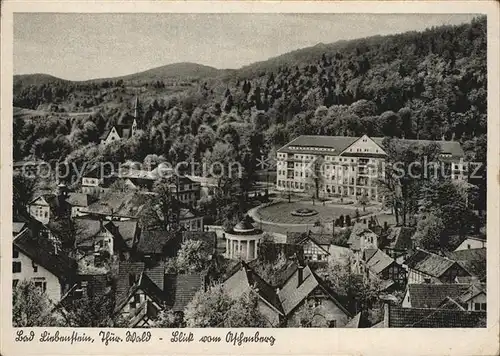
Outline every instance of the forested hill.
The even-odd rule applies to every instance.
[[[486,17],[478,17],[469,24],[434,28],[424,31],[341,42],[329,45],[322,44],[293,52],[239,69],[196,78],[155,78],[154,70],[141,81],[105,80],[101,82],[79,83],[60,81],[15,87],[14,106],[37,110],[57,112],[53,119],[15,120],[15,158],[21,158],[31,154],[47,160],[75,159],[120,161],[126,159],[143,160],[147,154],[161,155],[173,162],[183,159],[211,159],[228,152],[250,165],[262,154],[273,154],[275,149],[301,134],[390,136],[411,138],[461,140],[470,159],[484,159],[486,150]],[[96,145],[100,134],[117,120],[124,110],[129,110],[137,94],[142,105],[141,114],[144,131],[139,137],[102,148]],[[70,116],[62,120],[65,112],[94,112],[86,118]]]

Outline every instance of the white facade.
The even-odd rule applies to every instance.
[[[184,228],[187,231],[202,231],[204,230],[203,217],[193,217],[195,218],[184,219],[179,222],[180,226]]]
[[[302,144],[293,146],[293,141],[277,152],[277,176],[276,187],[278,191],[289,192],[307,192],[316,189],[316,183],[313,177],[313,173],[318,170],[310,163],[316,160],[322,164],[321,174],[322,178],[318,181],[319,185],[319,190],[324,196],[335,195],[357,199],[366,195],[369,199],[379,201],[382,197],[378,195],[377,178],[383,176],[383,171],[375,172],[382,167],[386,154],[381,145],[366,135],[364,135],[338,153],[334,148]],[[466,176],[463,161],[451,163],[451,179],[462,179]],[[442,154],[441,157],[448,159],[452,155]],[[332,140],[337,139],[332,136]]]
[[[226,257],[230,259],[240,259],[248,261],[258,258],[258,246],[262,237],[262,233],[251,235],[238,235],[225,232],[226,242]]]
[[[478,294],[477,295],[466,302],[467,303],[467,307],[466,309],[470,311],[486,311],[487,299],[487,295],[483,292]]]
[[[39,197],[39,198],[35,200],[31,203],[28,206],[28,210],[29,214],[35,218],[37,220],[43,223],[43,224],[47,224],[49,222],[50,218],[50,206],[47,202],[43,197]]]
[[[484,240],[473,238],[467,238],[454,250],[456,251],[470,249],[486,248],[486,240]]]
[[[60,301],[63,287],[60,282],[59,278],[43,267],[37,264],[29,257],[13,246],[12,269],[13,286],[23,280],[33,281],[36,287],[38,287],[44,292],[45,292],[50,300],[55,303]]]
[[[112,128],[109,133],[105,139],[101,140],[101,144],[106,145],[110,143],[121,139],[115,127],[112,127]]]

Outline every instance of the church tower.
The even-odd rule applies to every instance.
[[[132,136],[134,136],[137,132],[138,129],[140,129],[139,124],[139,101],[138,96],[136,96],[134,104],[134,117],[132,127]]]

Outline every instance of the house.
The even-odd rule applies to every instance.
[[[66,195],[47,194],[43,194],[29,202],[27,206],[29,214],[42,223],[47,224],[52,220],[57,218],[68,214],[69,208],[66,201],[67,197]]]
[[[384,304],[384,318],[382,322],[373,327],[398,328],[465,328],[486,327],[486,312],[475,312],[449,309],[417,308],[405,308],[388,304]]]
[[[286,318],[286,326],[293,327],[301,326],[300,314],[302,309],[308,304],[313,305],[317,317],[314,318],[311,326],[344,327],[352,316],[338,300],[338,296],[331,290],[326,285],[308,266],[298,265],[295,271],[277,292],[281,306]]]
[[[107,260],[108,258],[116,255],[120,259],[128,259],[136,241],[138,238],[139,230],[137,221],[107,221],[84,218],[75,219],[76,239],[75,243],[78,250],[85,255],[101,256],[100,257]]]
[[[393,258],[396,259],[401,256],[405,256],[408,252],[414,249],[413,237],[415,233],[416,229],[411,227],[391,227],[388,232],[381,240],[380,246],[383,251]]]
[[[365,195],[374,200],[381,200],[382,197],[378,190],[376,167],[380,167],[384,163],[387,156],[383,146],[383,137],[369,137],[365,135],[360,137],[305,135],[301,135],[277,150],[277,170],[276,187],[278,191],[285,191],[304,192],[308,190],[310,183],[309,171],[305,168],[313,161],[319,157],[324,161],[324,171],[328,172],[321,183],[319,189],[326,195],[336,195],[352,197],[356,198]],[[466,167],[463,162],[464,152],[459,142],[455,141],[438,141],[410,140],[402,139],[403,144],[420,146],[435,143],[439,146],[440,150],[439,158],[450,171],[452,179],[464,179]]]
[[[366,249],[364,251],[361,272],[364,272],[367,277],[376,276],[382,280],[392,282],[390,285],[394,284],[397,287],[403,287],[406,283],[406,272],[404,268],[392,258],[380,249]],[[384,283],[385,287],[389,287],[390,284]]]
[[[360,271],[363,257],[363,253],[365,249],[377,249],[379,244],[378,241],[378,235],[376,234],[370,229],[366,227],[361,223],[357,223],[352,227],[351,233],[347,242],[348,247],[353,253],[353,257],[354,257],[352,265],[353,270]]]
[[[174,313],[178,313],[182,319],[186,306],[190,303],[197,292],[201,290],[206,290],[208,283],[206,275],[202,273],[193,273],[191,274],[166,274],[165,277],[166,304],[168,309],[171,309]]]
[[[204,231],[204,227],[203,216],[199,216],[189,209],[181,208],[179,214],[179,226],[183,229],[187,231]]]
[[[138,114],[139,101],[137,97],[134,104],[134,114],[132,115],[127,112],[123,112],[119,118],[116,124],[109,129],[104,131],[100,138],[102,145],[107,145],[118,140],[131,138],[131,137],[136,135],[139,129],[141,129],[141,123],[139,119]]]
[[[150,230],[142,229],[140,232],[139,238],[134,251],[136,259],[146,262],[148,265],[152,265],[168,257],[175,257],[180,247],[182,237],[180,233],[175,231],[155,230]]]
[[[115,296],[115,304],[114,313],[122,322],[127,327],[146,327],[153,326],[154,322],[160,311],[165,308],[165,299],[164,284],[165,280],[164,265],[159,265],[152,269],[146,269],[144,263],[140,262],[120,262],[118,268],[118,272]]]
[[[331,243],[332,236],[328,234],[312,233],[310,230],[308,233],[292,232],[287,232],[287,244],[298,245],[303,246],[303,256],[306,261],[315,262],[323,262],[327,263],[330,255],[329,251]]]
[[[82,193],[72,192],[68,194],[67,202],[71,208],[71,218],[76,217],[83,216],[87,215],[87,208],[94,200],[91,195]]]
[[[457,299],[456,299],[459,304],[463,306],[465,310],[472,311],[486,311],[487,301],[487,292],[486,285],[483,283],[479,284],[474,284],[470,285],[468,291],[462,295]]]
[[[487,252],[486,248],[480,248],[472,249],[468,249],[458,250],[451,252],[445,252],[445,256],[450,259],[455,261],[468,272],[470,276],[474,276],[478,278],[482,282],[486,281],[487,264],[486,261]]]
[[[475,249],[486,248],[486,237],[482,235],[479,235],[475,236],[466,236],[460,244],[454,251],[458,251],[468,249]]]
[[[448,297],[454,300],[469,291],[470,285],[465,284],[451,283],[438,284],[428,283],[420,283],[418,284],[412,283],[408,284],[406,292],[402,303],[402,307],[407,308],[438,308],[444,300]]]
[[[52,302],[57,303],[73,284],[76,277],[76,262],[62,251],[58,242],[54,240],[50,240],[39,235],[39,231],[36,226],[32,228],[31,224],[20,225],[16,224],[14,229],[20,231],[13,236],[12,267],[12,275],[14,288],[21,280],[30,280],[46,294]]]
[[[35,159],[33,160],[27,160],[15,161],[13,164],[13,175],[21,174],[26,177],[31,177],[33,178],[37,176],[41,176],[47,173],[50,169],[50,165],[46,162],[42,160]]]
[[[472,274],[468,270],[463,267],[464,264],[443,256],[438,255],[418,248],[414,254],[405,261],[408,271],[408,283],[421,283],[425,282],[432,283],[451,283],[455,281],[456,277],[461,276],[469,276]]]
[[[223,283],[223,289],[233,298],[239,298],[245,293],[255,293],[258,297],[258,309],[266,318],[268,327],[279,327],[284,321],[285,315],[282,308],[281,302],[277,293],[277,290],[265,281],[244,262],[240,262],[236,268],[234,273]]]
[[[108,220],[118,220],[123,221],[137,219],[142,211],[149,197],[148,195],[137,192],[127,192],[121,193],[108,191],[102,196],[100,200],[89,205],[87,209],[88,215]]]
[[[108,165],[102,164],[104,165],[97,165],[85,170],[84,174],[82,175],[81,186],[81,192],[84,194],[96,195],[96,196],[101,194],[108,190],[109,186],[112,182],[110,178],[112,177],[113,173],[113,167]]]

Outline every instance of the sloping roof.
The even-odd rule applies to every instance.
[[[328,152],[329,155],[338,155],[350,145],[360,138],[358,137],[332,136],[306,135],[301,135],[284,146],[279,149],[278,152],[308,153]],[[295,146],[308,147],[313,147],[318,150],[311,149],[307,150],[295,150],[291,148]],[[333,149],[333,151],[327,150],[329,149]]]
[[[111,230],[114,235],[121,237],[121,238],[128,248],[132,248],[134,244],[136,235],[138,228],[138,222],[133,220],[129,220],[127,221],[111,221],[105,226],[110,230]],[[111,228],[112,225],[116,229]]]
[[[33,237],[29,234],[19,234],[13,241],[14,246],[31,259],[37,264],[43,267],[62,280],[72,280],[76,275],[76,271],[77,265],[75,260],[71,258],[63,251],[59,248],[56,250],[52,242],[44,238]]]
[[[139,241],[137,245],[137,250],[143,253],[148,254],[162,254],[165,248],[170,242],[175,240],[178,236],[177,232],[173,231],[155,230],[152,231],[148,230],[142,230],[140,236]]]
[[[86,207],[91,203],[91,199],[89,195],[87,194],[71,192],[68,196],[67,202],[72,206],[82,207]]]
[[[372,234],[376,236],[376,234],[371,230],[361,223],[356,223],[353,227],[347,243],[353,251],[354,250],[359,250],[361,247],[361,238],[366,234]]]
[[[167,303],[175,312],[184,310],[191,301],[196,293],[201,289],[204,283],[204,276],[201,274],[168,274],[165,278],[165,289],[167,293]]]
[[[387,234],[387,239],[389,243],[388,248],[400,250],[406,250],[412,247],[412,237],[414,236],[416,229],[409,227],[392,227],[388,235]]]
[[[107,192],[100,200],[89,205],[88,210],[89,213],[93,214],[122,217],[137,218],[148,199],[147,195],[134,192],[119,193],[117,192]]]
[[[135,285],[145,268],[144,262],[136,262],[120,261],[118,268],[118,276],[116,280],[116,287],[115,296],[116,304],[117,308],[127,299],[131,290]],[[131,284],[130,277],[134,277],[134,283]]]
[[[323,281],[317,276],[314,273],[308,265],[303,268],[302,284],[298,285],[298,267],[295,271],[278,292],[278,295],[285,315],[289,314],[311,294],[316,288],[320,286],[330,294],[332,300],[346,315],[350,316],[349,312],[345,309],[337,299],[333,296],[331,291],[327,289]]]
[[[287,233],[286,238],[286,243],[291,244],[304,244],[308,239],[312,240],[315,244],[320,245],[330,245],[332,240],[331,234],[314,233],[310,231],[306,233],[307,232],[295,232],[291,231]]]
[[[452,266],[456,263],[456,262],[446,257],[440,256],[430,252],[424,250],[418,249],[406,262],[409,267],[418,271],[426,274],[430,276],[439,278],[441,276]]]
[[[343,327],[346,328],[359,328],[361,317],[361,312],[357,314]]]
[[[469,286],[468,290],[457,299],[462,303],[466,303],[471,299],[481,294],[486,294],[487,289],[486,288],[486,284],[474,284]]]
[[[388,267],[394,262],[395,262],[394,259],[389,256],[381,250],[377,249],[374,254],[372,254],[368,260],[366,262],[367,267],[372,271],[377,274],[381,273],[384,270]]]
[[[448,309],[433,309],[411,308],[405,308],[389,305],[388,326],[392,328],[401,328],[405,327],[420,328],[452,328],[461,327],[463,328],[478,327],[486,320],[486,312],[470,311],[464,311]]]
[[[479,277],[482,281],[486,276],[486,266],[487,268],[486,257],[487,253],[486,248],[480,248],[476,249],[466,249],[457,251],[449,252],[445,252],[446,256],[450,259],[456,261],[467,271],[473,275]]]
[[[412,308],[437,308],[447,296],[454,299],[465,293],[469,288],[469,286],[465,284],[452,283],[448,284],[443,284],[424,283],[420,284],[408,284],[408,291]]]
[[[260,277],[257,273],[244,262],[240,262],[234,267],[233,271],[223,284],[225,290],[234,297],[237,297],[246,292],[249,288],[253,288],[260,298],[273,307],[277,311],[283,315],[283,312],[280,300],[274,288]]]
[[[366,262],[367,261],[377,252],[377,249],[365,249],[364,252],[363,258]]]
[[[26,223],[22,222],[13,222],[12,229],[13,234],[14,236],[21,232],[24,228],[25,226],[26,228]]]
[[[320,152],[326,152],[330,155],[338,155],[355,142],[362,137],[330,136],[308,135],[301,135],[279,149],[278,152],[303,153],[308,153],[317,154]],[[427,145],[434,143],[438,144],[442,153],[450,154],[454,157],[464,157],[464,152],[459,142],[455,141],[441,141],[419,140],[400,139],[398,140],[410,145],[415,144],[420,146]],[[383,137],[368,137],[371,139],[383,149]],[[294,146],[299,147],[311,147],[316,149],[299,150],[293,149]]]
[[[93,239],[103,228],[103,222],[95,219],[83,218],[75,218],[74,221],[76,233],[75,237],[76,241],[76,245],[80,247],[89,247],[93,246]]]

